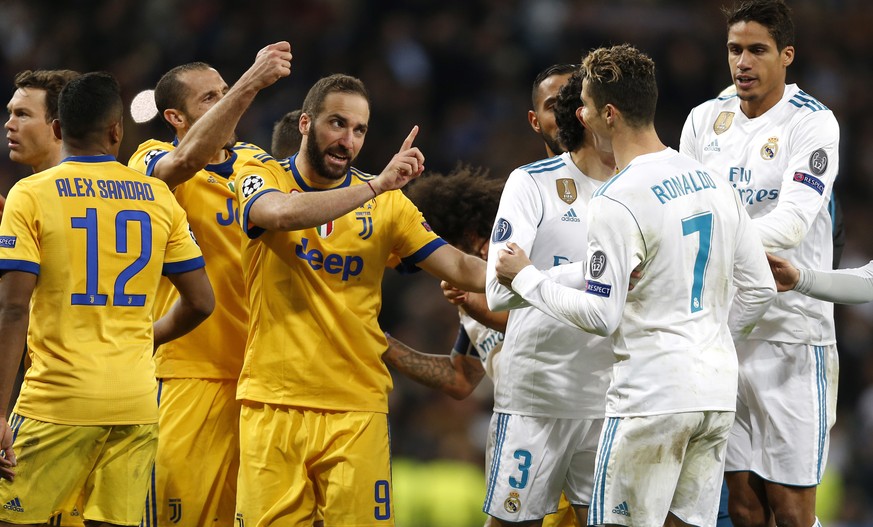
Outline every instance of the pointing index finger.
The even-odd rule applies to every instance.
[[[418,133],[419,129],[418,125],[415,125],[403,143],[400,150],[401,152],[407,150],[412,147],[414,139],[415,139]]]

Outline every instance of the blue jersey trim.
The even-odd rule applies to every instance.
[[[520,169],[525,170],[529,168],[537,168],[549,165],[553,165],[557,163],[563,163],[562,159],[557,156],[543,159],[521,166]]]
[[[110,155],[106,154],[106,155],[73,156],[69,156],[63,159],[60,163],[69,162],[97,163],[103,162],[107,162],[116,161],[115,156]]]
[[[605,183],[598,189],[594,192],[593,197],[599,196],[603,194],[607,189],[610,186],[623,174],[629,169],[631,165],[630,164],[622,170],[613,176]]]
[[[274,188],[269,188],[256,194],[247,202],[243,212],[242,221],[241,225],[245,233],[250,239],[254,239],[260,236],[265,230],[264,228],[255,226],[250,228],[249,225],[249,215],[252,204],[263,196],[271,192],[279,192],[279,190]]]
[[[337,186],[326,189],[317,188],[309,186],[304,180],[296,166],[296,159],[298,154],[294,154],[289,160],[289,165],[286,171],[289,169],[296,182],[302,190],[307,192],[314,191],[332,190],[349,186],[351,182],[352,168],[349,169],[343,182]]]
[[[191,271],[205,267],[205,262],[204,257],[200,256],[192,259],[178,262],[164,264],[162,270],[162,275],[179,274]]]
[[[146,168],[145,175],[152,177],[154,169],[158,161],[163,157],[169,153],[169,151],[163,151],[159,154],[157,154],[147,163]]]
[[[405,267],[415,265],[429,257],[434,251],[443,246],[449,244],[441,238],[436,238],[421,248],[411,255],[401,259],[402,265]]]
[[[8,259],[0,260],[0,271],[19,271],[31,273],[37,275],[40,273],[40,265],[37,263],[24,260]]]
[[[238,158],[236,151],[230,150],[230,156],[223,162],[215,164],[207,164],[204,170],[215,174],[226,179],[230,177],[234,172],[234,165]]]

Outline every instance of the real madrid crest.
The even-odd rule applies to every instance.
[[[718,135],[723,133],[731,127],[735,112],[722,111],[718,116],[713,125],[713,131]]]
[[[518,492],[510,492],[509,496],[504,502],[504,508],[507,512],[512,513],[516,513],[520,510],[521,504]]]
[[[556,180],[556,185],[559,198],[567,204],[572,204],[577,198],[577,188],[574,180],[569,178],[564,178]]]
[[[762,147],[760,152],[762,159],[767,160],[772,160],[776,155],[778,151],[778,137],[770,137],[766,143]]]

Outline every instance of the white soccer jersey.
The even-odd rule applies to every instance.
[[[692,110],[683,128],[680,151],[700,161],[734,187],[750,215],[766,249],[787,259],[799,267],[820,270],[832,269],[832,224],[828,209],[833,183],[838,171],[839,126],[831,111],[793,84],[787,86],[780,101],[761,116],[749,120],[741,111],[738,96],[732,95],[708,101]],[[753,339],[820,345],[835,344],[833,305],[792,292],[781,293],[749,337]]]
[[[612,360],[608,339],[589,334],[567,325],[532,307],[523,307],[523,301],[507,288],[497,282],[495,268],[498,252],[509,242],[516,243],[529,253],[536,268],[545,269],[566,263],[584,261],[586,254],[587,221],[586,214],[590,197],[602,182],[586,177],[575,165],[567,153],[515,169],[509,177],[502,194],[490,246],[487,271],[487,294],[489,306],[498,310],[511,308],[501,357],[495,366],[495,412],[542,417],[592,419],[603,417],[605,392],[609,382]]]
[[[709,175],[700,163],[669,149],[641,156],[597,191],[589,206],[588,282],[585,292],[565,287],[551,281],[530,265],[513,280],[513,288],[532,304],[577,326],[602,335],[611,335],[616,362],[606,400],[606,416],[621,417],[710,410],[734,411],[737,388],[737,357],[728,325],[732,283],[738,290],[730,319],[739,328],[746,328],[762,314],[775,295],[775,285],[760,242],[749,217],[728,185]],[[643,274],[632,291],[628,291],[631,270],[639,267]]]

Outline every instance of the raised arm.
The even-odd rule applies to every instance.
[[[246,210],[247,220],[258,227],[268,230],[290,231],[314,227],[335,219],[359,207],[371,199],[385,192],[402,188],[411,180],[420,175],[424,168],[424,157],[420,150],[412,145],[419,129],[416,125],[403,143],[400,150],[378,176],[364,185],[354,185],[339,189],[321,192],[286,193],[280,192],[268,192],[256,198]],[[246,176],[241,176],[242,185],[246,185]]]
[[[259,51],[253,64],[215,105],[191,126],[176,148],[160,158],[155,164],[152,175],[166,182],[171,189],[186,181],[206,166],[232,136],[240,118],[251,104],[258,92],[290,74],[291,48],[288,42],[282,41],[267,46]]]

